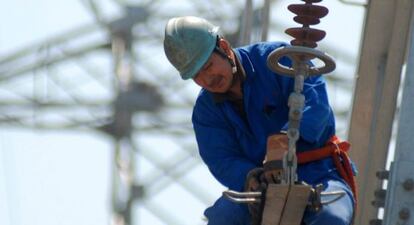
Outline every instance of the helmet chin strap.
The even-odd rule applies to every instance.
[[[235,64],[232,59],[228,56],[228,58],[229,62],[232,67],[232,74],[233,74],[237,73],[237,68]]]

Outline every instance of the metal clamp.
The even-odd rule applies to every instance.
[[[314,188],[311,189],[311,193],[310,198],[308,203],[308,207],[315,211],[319,211],[323,205],[327,205],[337,201],[346,195],[346,191],[338,191],[322,192],[323,188],[323,184],[319,184]],[[229,190],[223,191],[223,196],[232,202],[240,204],[245,203],[245,204],[260,203],[262,200],[262,195],[265,193],[259,192],[240,192]],[[322,197],[327,197],[330,196],[334,196],[334,198],[326,201],[322,201]]]

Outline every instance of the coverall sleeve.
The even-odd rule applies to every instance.
[[[332,109],[330,107],[327,93],[325,79],[321,76],[313,76],[307,78],[304,83],[304,86],[302,94],[305,96],[305,106],[303,111],[303,115],[300,126],[300,134],[303,139],[308,142],[313,143],[319,143],[323,144],[328,140],[321,140],[323,132],[325,131],[326,126],[334,126],[333,115]],[[294,79],[290,77],[282,76],[278,75],[282,88],[284,94],[287,99],[293,90],[294,83]],[[288,130],[288,123],[286,123],[282,130]]]
[[[200,155],[203,160],[215,178],[223,185],[233,190],[242,191],[244,188],[245,177],[250,170],[257,166],[247,158],[242,152],[234,132],[233,128],[226,123],[224,116],[205,104],[198,101],[195,107],[192,120],[197,141]]]

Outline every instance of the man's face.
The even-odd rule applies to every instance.
[[[194,79],[195,83],[209,91],[215,93],[224,93],[228,91],[231,87],[233,79],[233,75],[231,65],[227,59],[214,52],[213,52],[209,59],[206,63],[197,74]]]

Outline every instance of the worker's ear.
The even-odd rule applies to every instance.
[[[227,56],[230,56],[231,54],[231,46],[229,42],[223,38],[219,38],[218,43],[219,41],[219,47],[225,52]]]

